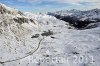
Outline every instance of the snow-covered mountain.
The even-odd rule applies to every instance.
[[[73,10],[59,11],[52,13],[48,13],[48,15],[50,15],[54,16],[59,19],[62,20],[63,20],[70,23],[71,24],[77,28],[83,28],[87,26],[87,25],[91,23],[100,22],[100,9],[96,9],[84,11],[77,10],[73,9]]]
[[[34,14],[26,12],[24,13],[13,8],[7,7],[6,5],[2,4],[0,4],[0,61],[1,65],[3,62],[4,64],[8,62],[11,62],[16,60],[16,61],[24,58],[25,57],[26,57],[34,53],[37,48],[38,48],[39,44],[43,38],[42,36],[39,37],[39,35],[42,35],[45,36],[45,32],[48,31],[50,32],[51,29],[55,31],[59,30],[60,28],[59,29],[60,26],[63,27],[67,28],[70,27],[69,25],[63,21],[61,21],[55,18],[45,14]],[[67,24],[68,25],[63,26],[63,24]],[[56,27],[57,27],[59,28],[55,28]],[[47,33],[48,35],[48,32]],[[35,38],[36,37],[38,38]]]
[[[59,11],[52,13],[47,13],[55,16],[58,15],[63,17],[66,16],[74,17],[78,18],[78,19],[83,21],[88,19],[91,20],[100,19],[100,9],[95,9],[84,11],[72,9],[73,10],[60,11]]]
[[[100,65],[99,61],[100,61],[100,39],[100,23],[92,23],[85,27],[90,29],[81,30],[77,30],[73,27],[69,25],[70,24],[66,22],[58,19],[56,17],[44,14],[34,14],[27,12],[22,12],[12,8],[8,7],[3,4],[0,4],[0,66],[98,66]],[[93,27],[95,28],[92,29],[90,28]],[[74,10],[72,12],[74,11],[79,12],[75,10]],[[96,27],[93,26],[98,26]]]

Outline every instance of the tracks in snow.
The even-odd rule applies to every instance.
[[[26,54],[29,54],[25,56],[14,60],[3,61],[5,62],[0,61],[0,64],[2,64],[15,61],[23,59],[35,53],[40,47],[41,43],[44,39],[44,38],[40,40],[38,44],[38,46],[34,51],[30,51],[30,52]]]

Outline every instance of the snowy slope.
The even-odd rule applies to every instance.
[[[35,23],[35,20],[34,20],[30,18],[29,18],[22,13],[12,8],[10,8],[4,5],[5,4],[0,4],[0,14],[1,12],[0,17],[0,47],[1,45],[0,52],[0,58],[1,56],[0,60],[1,62],[13,60],[18,58],[26,56],[26,54],[30,51],[32,50],[30,49],[35,49],[35,45],[36,45],[38,44],[38,40],[37,39],[33,40],[28,37],[31,37],[31,33],[35,31],[34,29],[38,29],[39,25],[38,27],[38,23]],[[33,42],[36,41],[37,41],[37,42]]]
[[[100,61],[100,39],[100,23],[96,23],[98,26],[96,28],[83,30],[77,30],[72,27],[67,23],[52,16],[51,16],[44,14],[34,14],[26,12],[24,13],[20,12],[21,14],[20,13],[19,15],[19,11],[8,7],[2,4],[0,4],[0,66],[98,66],[100,65],[99,61]],[[91,28],[91,25],[94,25],[92,24],[88,26]],[[81,61],[82,60],[84,61]]]

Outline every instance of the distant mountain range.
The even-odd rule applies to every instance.
[[[74,9],[73,10],[59,11],[52,13],[49,12],[48,15],[50,15],[54,16],[59,19],[62,20],[63,20],[70,23],[72,25],[76,27],[77,28],[83,28],[87,26],[88,24],[93,23],[100,22],[100,9],[94,9],[86,11],[82,11]]]

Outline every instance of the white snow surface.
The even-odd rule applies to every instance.
[[[70,27],[74,29],[68,29],[70,26],[66,22],[56,19],[55,17],[44,14],[34,14],[26,12],[27,13],[23,13],[23,15],[18,14],[16,10],[15,10],[17,15],[8,13],[0,14],[0,66],[100,66],[100,26],[98,22],[98,26],[99,25],[97,28],[82,30],[77,30],[72,27]],[[46,31],[48,31],[49,30],[53,32],[53,35],[46,36],[40,35],[42,34]],[[24,22],[20,23],[22,21],[17,21],[13,19],[15,18],[24,18],[26,19]],[[35,38],[32,38],[33,34],[34,36],[35,34],[39,34],[39,37]],[[3,5],[0,5],[1,6],[2,6],[8,10],[9,10],[7,6]],[[13,11],[13,9],[10,9],[10,11]],[[31,18],[34,21],[30,21]]]

